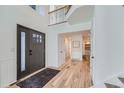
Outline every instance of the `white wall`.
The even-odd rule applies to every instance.
[[[93,41],[94,46],[93,48],[94,54],[93,52],[95,59],[94,57],[93,68],[93,78],[94,84],[100,83],[101,82],[121,72],[124,72],[124,7],[120,6],[95,6],[95,11],[94,24],[93,28],[94,36],[93,38],[94,42]]]
[[[48,52],[47,54],[49,55],[47,55],[48,57],[48,66],[52,66],[57,67],[59,66],[59,63],[58,54],[59,56],[58,52],[59,54],[58,49],[59,51],[58,46],[58,35],[62,33],[73,32],[81,31],[85,30],[83,31],[91,29],[91,22],[89,21],[90,22],[74,25],[62,24],[49,27],[48,34],[48,43],[47,41],[48,47],[47,46]]]
[[[24,26],[29,27],[36,30],[47,33],[46,32],[47,30],[47,15],[43,16],[41,16],[33,10],[28,6],[0,6],[0,87],[4,87],[11,83],[15,82],[16,80],[16,70],[17,72],[16,63],[17,65],[16,58],[16,45],[17,47],[16,40],[16,32],[17,30],[16,25],[19,24],[23,25]]]
[[[83,54],[82,47],[83,49],[82,44],[82,40],[83,42],[82,38],[82,34],[78,34],[76,35],[72,35],[72,42],[71,55],[71,59],[74,60],[78,60],[82,61],[82,52]],[[75,42],[79,42],[79,47],[74,47],[73,44]]]

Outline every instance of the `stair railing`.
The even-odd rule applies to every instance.
[[[49,14],[49,26],[63,23],[68,22],[65,20],[66,18],[65,19],[66,15],[71,7],[71,5],[67,5],[65,6],[64,6],[55,10],[51,11],[47,14]]]

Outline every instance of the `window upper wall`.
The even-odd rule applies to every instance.
[[[46,10],[45,9],[45,5],[28,5],[39,14],[42,16],[45,16]]]
[[[36,5],[29,5],[32,9],[36,10]]]

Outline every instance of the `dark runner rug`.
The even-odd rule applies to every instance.
[[[55,76],[57,75],[57,73],[61,72],[58,70],[47,68],[42,71],[30,77],[25,80],[20,82],[17,84],[16,85],[22,88],[41,88],[42,87],[47,83]]]

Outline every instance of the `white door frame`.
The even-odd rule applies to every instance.
[[[61,66],[65,61],[65,56],[64,43],[64,38],[60,33],[58,36],[58,63],[59,61],[58,65]]]
[[[90,36],[91,44],[91,50],[90,54],[91,52],[90,57],[90,75],[92,80],[92,84],[94,81],[94,76],[93,72],[94,58],[94,48],[95,44],[94,39],[95,41],[94,35],[95,37],[93,26],[95,25],[93,20],[95,19],[93,18],[91,27],[91,31],[89,32],[91,32]]]

